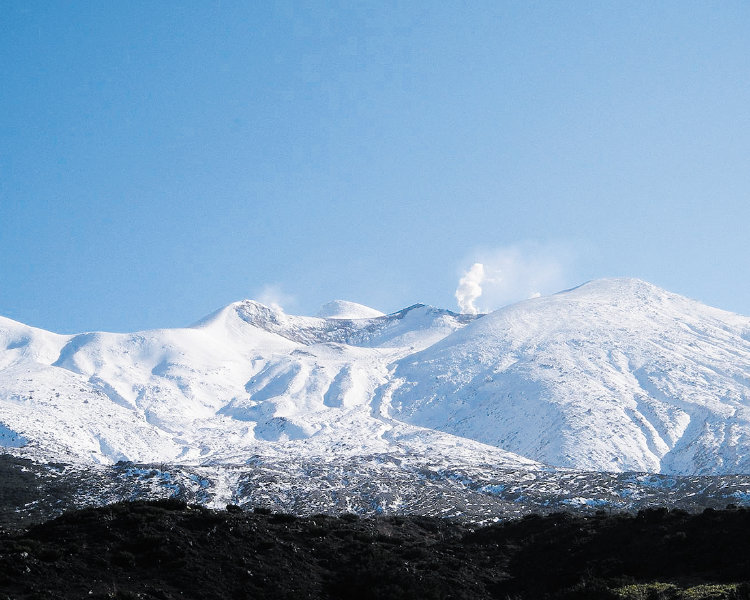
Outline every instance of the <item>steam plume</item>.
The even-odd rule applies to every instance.
[[[474,303],[482,295],[482,283],[485,278],[485,271],[483,263],[474,263],[459,281],[455,294],[461,313],[473,314],[477,314],[478,310]]]
[[[276,284],[266,284],[256,295],[257,300],[261,303],[274,309],[281,312],[284,312],[283,305],[293,305],[295,302],[295,298],[283,291],[280,285]]]
[[[523,242],[511,245],[478,251],[472,257],[473,263],[460,280],[455,294],[461,312],[471,314],[492,311],[515,302],[548,294],[570,286],[568,271],[575,257],[575,251],[569,246],[562,244],[543,244],[532,242]]]

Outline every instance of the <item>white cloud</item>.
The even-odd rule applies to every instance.
[[[566,275],[572,256],[570,249],[562,246],[523,243],[489,250],[479,251],[473,256],[473,264],[460,279],[456,294],[460,310],[465,313],[488,312],[514,302],[559,291],[566,286]]]

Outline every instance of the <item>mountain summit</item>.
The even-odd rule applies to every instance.
[[[119,334],[96,333],[62,336],[0,318],[0,443],[12,452],[42,460],[109,463],[119,460],[196,464],[245,462],[253,456],[306,456],[328,461],[347,456],[369,456],[384,452],[449,461],[525,468],[542,465],[600,471],[647,471],[678,474],[750,473],[750,318],[712,308],[635,279],[600,279],[552,296],[527,300],[477,318],[419,304],[390,315],[354,303],[335,301],[324,306],[318,317],[293,316],[251,300],[233,303],[188,328]]]
[[[323,305],[318,312],[317,316],[322,318],[343,319],[355,319],[374,318],[384,316],[386,314],[377,310],[357,303],[341,300],[334,300]]]

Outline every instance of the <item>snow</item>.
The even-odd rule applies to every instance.
[[[560,294],[524,301],[487,315],[423,351],[401,359],[396,366],[390,392],[391,417],[497,446],[547,464],[594,471],[644,471],[690,474],[746,473],[750,471],[750,380],[750,344],[742,337],[750,319],[702,305],[636,279],[598,280]]]
[[[413,348],[421,349],[464,325],[450,312],[420,306],[389,316],[352,320],[292,316],[248,299],[222,308],[189,328],[120,334],[97,332],[62,337],[6,320],[0,326],[0,365],[0,420],[28,439],[25,454],[43,460],[113,463],[119,460],[192,464],[226,463],[241,464],[254,455],[277,456],[299,453],[311,456],[329,456],[333,447],[341,455],[358,456],[393,450],[402,453],[421,453],[424,445],[453,435],[429,432],[419,436],[420,427],[388,422],[372,415],[371,402],[378,387],[387,379],[388,364]],[[472,441],[444,442],[447,455],[484,457],[495,456],[498,464],[529,465],[533,462]]]
[[[323,305],[317,313],[317,317],[332,319],[370,319],[385,316],[385,314],[377,310],[357,303],[341,300],[334,300]]]
[[[242,464],[257,456],[329,461],[386,454],[427,461],[436,469],[458,464],[526,469],[547,465],[597,471],[645,471],[681,474],[750,473],[750,320],[679,296],[636,279],[598,280],[552,296],[530,299],[478,318],[417,304],[389,316],[355,303],[333,301],[316,317],[295,316],[248,299],[228,305],[190,327],[119,334],[99,332],[60,336],[0,317],[0,443],[27,457],[83,463],[112,463],[118,460],[197,465]]]

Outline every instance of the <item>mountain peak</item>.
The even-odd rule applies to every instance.
[[[321,318],[332,319],[346,319],[350,320],[359,319],[370,319],[385,316],[384,313],[373,308],[353,302],[342,300],[333,300],[323,305],[318,312],[316,316]]]
[[[662,295],[670,293],[656,285],[642,279],[631,277],[609,277],[590,280],[573,288],[559,293],[571,292],[576,290],[587,291],[596,291],[612,293],[633,293]]]
[[[271,306],[267,306],[257,301],[248,299],[233,302],[214,311],[193,324],[193,327],[205,327],[215,323],[224,322],[229,316],[238,316],[247,322],[249,320],[244,317],[250,314],[281,315],[285,314],[279,308]]]

